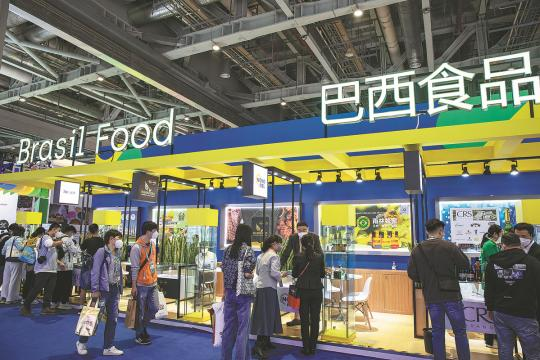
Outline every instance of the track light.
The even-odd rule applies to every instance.
[[[336,177],[336,183],[341,183],[343,182],[341,177],[341,173],[342,172],[338,171]]]
[[[130,191],[126,190],[121,191],[124,192],[122,193],[126,195],[130,194]]]
[[[361,17],[363,14],[363,10],[362,10],[358,8],[353,12],[354,17]]]
[[[220,51],[220,46],[214,43],[212,46],[212,50],[218,52],[216,51]]]
[[[209,184],[209,188],[208,189],[212,191],[213,190],[215,189],[214,185],[214,181],[215,180],[211,179]]]
[[[223,179],[221,179],[220,188],[220,189],[224,189],[225,188],[224,185],[225,180]]]
[[[375,180],[377,181],[381,181],[382,179],[379,169],[375,169]]]
[[[490,175],[492,174],[491,171],[489,163],[484,163],[484,168],[483,175]]]
[[[318,172],[318,174],[316,182],[317,185],[322,185],[322,172]]]
[[[356,173],[356,183],[362,183],[363,181],[361,174],[361,170],[357,170]]]
[[[462,172],[461,176],[467,178],[465,177],[469,177],[470,175],[468,171],[468,169],[466,165],[464,164],[462,164]]]
[[[242,179],[240,176],[238,179],[237,189],[241,190],[242,188]]]
[[[519,173],[519,171],[517,167],[517,161],[516,161],[511,165],[511,169],[510,174],[514,176],[518,175]]]
[[[190,119],[188,115],[185,115],[184,118],[185,121],[189,121]]]

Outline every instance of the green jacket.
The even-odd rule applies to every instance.
[[[493,240],[489,240],[483,245],[480,258],[482,272],[484,273],[490,258],[492,256],[500,252],[500,250],[496,243]]]

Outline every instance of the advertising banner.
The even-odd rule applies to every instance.
[[[450,220],[452,237],[452,241],[457,244],[463,244],[480,245],[483,236],[488,230],[491,225],[498,224],[499,214],[499,210],[496,208],[453,208],[449,210],[451,214]]]
[[[243,165],[242,179],[243,183],[243,196],[250,198],[259,199],[267,199],[268,195],[268,170],[265,168],[252,163]]]
[[[0,220],[6,220],[9,224],[16,222],[16,216],[18,199],[18,195],[14,194],[4,193],[0,192]]]

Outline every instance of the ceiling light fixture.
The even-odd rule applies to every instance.
[[[220,49],[220,46],[214,43],[212,46],[212,50],[215,51],[220,51],[221,47]]]
[[[322,172],[318,172],[318,174],[316,182],[317,185],[322,185]]]
[[[24,103],[25,101],[26,103],[26,98],[22,97],[21,98],[20,96],[19,101]]]
[[[518,175],[519,173],[517,162],[518,161],[514,161],[512,165],[511,164],[511,169],[510,174],[514,176]]]
[[[100,75],[98,75],[97,80],[98,81],[102,82],[103,81],[106,79],[102,76]]]
[[[350,58],[354,57],[355,53],[353,48],[351,47],[352,48],[348,48],[345,54],[345,57]]]
[[[338,171],[336,177],[336,183],[341,183],[343,182],[341,176],[341,171]]]
[[[491,171],[489,163],[484,163],[484,168],[483,175],[490,175],[492,174]]]
[[[186,114],[184,117],[185,122],[186,121],[189,121],[190,119],[190,117]]]
[[[287,104],[287,103],[282,97],[280,104],[282,106],[286,106]]]
[[[224,185],[225,180],[223,179],[221,179],[220,188],[220,189],[224,189],[225,188]]]
[[[361,170],[357,170],[356,173],[356,183],[362,183],[363,181],[361,174]]]
[[[353,13],[354,17],[361,17],[363,14],[363,10],[362,10],[358,8],[356,8]]]
[[[375,169],[375,180],[377,181],[381,181],[382,179],[379,169]]]
[[[223,62],[222,69],[219,76],[223,79],[229,79],[231,76],[231,64],[229,60],[224,60]]]
[[[243,188],[242,183],[242,179],[240,176],[238,179],[237,189],[241,190]]]
[[[214,184],[214,179],[211,179],[209,184],[209,188],[207,188],[211,191],[215,189]]]
[[[468,171],[468,169],[466,165],[467,164],[462,164],[462,172],[461,176],[465,178],[469,177],[470,175]]]

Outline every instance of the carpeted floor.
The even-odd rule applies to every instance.
[[[39,316],[40,307],[34,307],[32,317],[28,318],[20,316],[18,307],[2,305],[0,309],[0,359],[19,360],[36,360],[40,359],[61,360],[82,358],[76,353],[75,346],[76,338],[74,331],[78,316],[74,314],[69,314],[49,316]],[[153,340],[152,346],[142,346],[135,343],[133,331],[125,328],[121,318],[117,326],[116,339],[116,346],[125,351],[123,359],[157,359],[161,360],[174,359],[219,359],[220,350],[211,346],[211,334],[187,329],[179,329],[161,326],[153,326],[149,331]],[[323,359],[344,360],[348,359],[369,360],[369,358],[345,355],[319,351],[316,356],[306,357],[299,353],[299,348],[290,346],[278,345],[278,349],[274,350],[270,355],[269,359]],[[101,323],[98,333],[88,341],[89,353],[84,359],[93,359],[102,357],[103,327]]]

